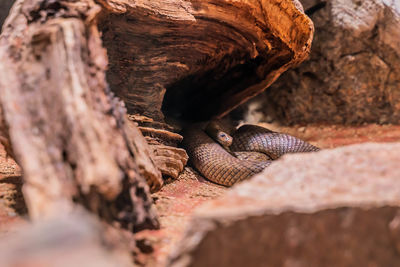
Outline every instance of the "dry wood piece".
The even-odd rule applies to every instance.
[[[152,148],[148,145],[146,140],[139,129],[135,125],[131,120],[126,119],[127,128],[129,131],[127,138],[131,141],[129,143],[131,146],[131,151],[133,151],[135,158],[135,160],[139,168],[140,174],[145,177],[147,182],[150,187],[152,192],[156,191],[162,187],[163,182],[159,168],[159,165],[153,161],[154,156]]]
[[[154,150],[154,160],[159,168],[163,175],[171,177],[176,179],[183,170],[188,160],[188,155],[184,149],[169,146],[161,145],[150,145]]]
[[[5,24],[0,40],[0,103],[3,109],[5,120],[9,126],[9,132],[16,158],[24,172],[24,183],[23,191],[30,215],[33,219],[59,215],[75,208],[72,200],[82,204],[109,222],[120,225],[134,231],[144,228],[152,228],[159,227],[147,184],[142,175],[145,170],[138,167],[139,158],[149,156],[144,153],[136,153],[131,149],[137,138],[128,138],[128,131],[125,119],[125,109],[119,100],[115,98],[109,89],[105,80],[105,71],[108,63],[105,51],[101,44],[100,34],[97,29],[97,17],[102,8],[90,0],[80,1],[69,1],[21,0],[16,2]]]
[[[258,1],[238,0],[173,0],[167,1],[153,0],[133,1],[101,0],[101,4],[107,10],[98,25],[103,34],[103,40],[109,56],[110,66],[107,75],[111,87],[125,102],[130,113],[140,114],[152,118],[156,121],[162,121],[164,116],[188,120],[206,120],[213,116],[222,116],[241,103],[264,90],[285,70],[300,63],[308,56],[313,34],[313,25],[310,19],[304,14],[301,6],[297,0],[262,0]]]
[[[165,130],[151,128],[149,127],[139,127],[139,128],[150,144],[163,144],[167,145],[174,146],[176,147],[183,139],[183,137],[179,134]]]

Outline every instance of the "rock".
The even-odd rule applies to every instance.
[[[294,266],[298,267],[329,266],[400,266],[400,197],[400,169],[398,168],[400,143],[380,144],[369,143],[322,151],[315,153],[287,155],[273,163],[263,172],[252,179],[237,185],[221,198],[207,203],[196,210],[184,237],[170,258],[169,266]]]
[[[372,0],[354,1],[332,0],[325,1],[309,0],[303,0],[306,12],[312,19],[315,25],[315,35],[309,60],[305,62],[295,69],[287,72],[281,76],[277,82],[270,87],[259,100],[264,107],[264,113],[285,124],[322,123],[333,123],[360,124],[365,122],[378,123],[400,123],[400,6],[398,0]]]
[[[127,244],[118,239],[111,242],[105,235],[105,230],[94,218],[90,217],[86,214],[73,215],[34,223],[19,229],[17,233],[6,235],[8,236],[0,241],[0,256],[1,266],[5,267],[28,266],[34,267],[51,266],[69,267],[70,266],[88,266],[111,267],[121,266],[128,267],[133,266],[133,261],[129,253]]]

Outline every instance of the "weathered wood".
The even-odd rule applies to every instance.
[[[158,1],[151,0],[133,1],[101,0],[101,4],[107,11],[100,21],[99,28],[103,34],[104,44],[108,52],[110,63],[107,77],[111,87],[126,103],[129,111],[150,117],[161,122],[165,116],[181,120],[206,120],[214,116],[221,117],[235,107],[264,90],[283,72],[289,68],[300,63],[308,56],[313,34],[313,25],[310,19],[304,14],[301,6],[297,0],[262,0],[258,1],[240,0],[180,0]]]
[[[163,175],[176,179],[183,170],[186,165],[188,160],[188,155],[184,149],[158,144],[160,145],[151,145],[154,151],[154,160],[159,168]]]
[[[4,117],[9,126],[9,133],[16,159],[23,169],[24,177],[23,193],[26,200],[30,215],[33,219],[60,215],[76,208],[72,200],[83,205],[107,221],[135,231],[145,228],[156,228],[158,224],[147,184],[143,176],[146,172],[162,178],[143,149],[145,143],[137,138],[141,133],[131,133],[137,126],[127,124],[124,107],[108,88],[105,78],[105,71],[108,63],[105,50],[102,46],[97,26],[97,18],[101,8],[91,0],[79,1],[68,1],[22,0],[16,2],[5,24],[0,40],[0,103],[4,112]]]
[[[152,191],[156,191],[161,188],[163,184],[163,180],[159,169],[159,165],[153,160],[154,158],[153,149],[148,145],[146,140],[139,129],[135,126],[134,122],[133,122],[126,118],[125,122],[127,126],[128,131],[127,136],[129,140],[130,148],[134,155],[136,164],[138,165],[140,174],[146,178],[147,183]]]
[[[188,156],[185,150],[177,147],[183,139],[182,135],[172,132],[173,128],[169,125],[165,123],[155,121],[151,118],[136,114],[128,115],[129,120],[138,125],[141,132],[145,137],[145,139],[153,151],[150,155],[158,169],[166,179],[171,178],[176,179],[183,170],[188,160]]]

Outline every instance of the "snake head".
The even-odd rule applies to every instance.
[[[205,127],[205,131],[212,139],[220,144],[226,149],[231,146],[233,139],[222,126],[219,121],[213,120]]]
[[[217,136],[217,140],[221,145],[225,147],[229,147],[232,143],[233,139],[231,136],[224,132],[220,131],[221,132],[218,132]]]

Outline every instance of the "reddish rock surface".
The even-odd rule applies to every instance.
[[[287,155],[273,163],[260,174],[249,180],[235,186],[220,198],[207,203],[196,210],[182,240],[174,252],[169,266],[325,266],[400,266],[399,246],[400,240],[400,169],[398,168],[400,143],[388,143],[384,144],[368,143],[321,151],[314,153]]]
[[[263,120],[275,120],[285,124],[303,124],[318,123],[345,124],[380,123],[391,123],[398,124],[400,120],[399,90],[400,82],[400,33],[398,29],[400,25],[400,6],[398,0],[366,0],[354,1],[332,0],[301,0],[307,13],[313,21],[315,26],[315,33],[311,51],[310,58],[297,68],[284,73],[264,94],[255,98],[255,102],[262,103],[260,108],[264,115]]]
[[[0,240],[0,251],[1,267],[8,267],[26,266],[37,267],[54,266],[65,267],[75,266],[124,267],[134,267],[130,254],[125,250],[118,246],[109,242],[108,238],[104,238],[104,232],[111,234],[98,222],[96,218],[81,211],[76,214],[65,214],[56,219],[46,220],[23,226],[19,229],[17,233]],[[118,240],[120,245],[124,244],[122,240]]]
[[[162,230],[142,233],[142,236],[150,236],[153,242],[155,248],[155,252],[150,262],[162,263],[170,250],[181,237],[190,220],[190,217],[195,208],[208,201],[216,198],[224,194],[227,188],[213,184],[205,180],[195,173],[190,169],[186,168],[186,171],[175,181],[163,187],[161,191],[156,194],[157,199],[156,203],[161,219]],[[375,125],[367,125],[356,127],[332,126],[322,126],[318,125],[305,127],[281,127],[276,125],[266,124],[262,125],[273,130],[286,132],[299,137],[323,148],[331,148],[351,144],[375,141],[378,142],[389,142],[400,141],[400,126],[387,125],[383,126]]]
[[[159,193],[153,194],[160,218],[161,226],[161,230],[157,231],[146,231],[138,233],[136,236],[138,240],[144,240],[154,247],[150,252],[143,255],[143,262],[148,266],[161,266],[174,245],[178,242],[189,222],[191,215],[195,208],[210,200],[216,199],[221,196],[226,192],[227,188],[215,185],[205,180],[199,176],[190,168],[186,168],[183,174],[176,180],[166,184]],[[367,125],[356,127],[329,126],[285,127],[281,127],[274,125],[263,125],[275,130],[286,132],[299,137],[323,148],[331,148],[350,144],[374,141],[379,142],[389,142],[400,141],[400,126],[384,125],[385,126],[373,125]],[[23,208],[23,203],[21,198],[15,198],[16,194],[15,183],[9,183],[8,177],[13,177],[21,175],[18,167],[11,161],[6,161],[4,157],[4,153],[0,153],[0,164],[1,173],[0,184],[0,229],[0,237],[9,232],[14,232],[24,220],[18,213],[8,200],[7,202],[1,200],[7,198],[13,201],[17,201]],[[15,181],[20,182],[20,178],[11,178]],[[13,212],[8,215],[8,211]]]

